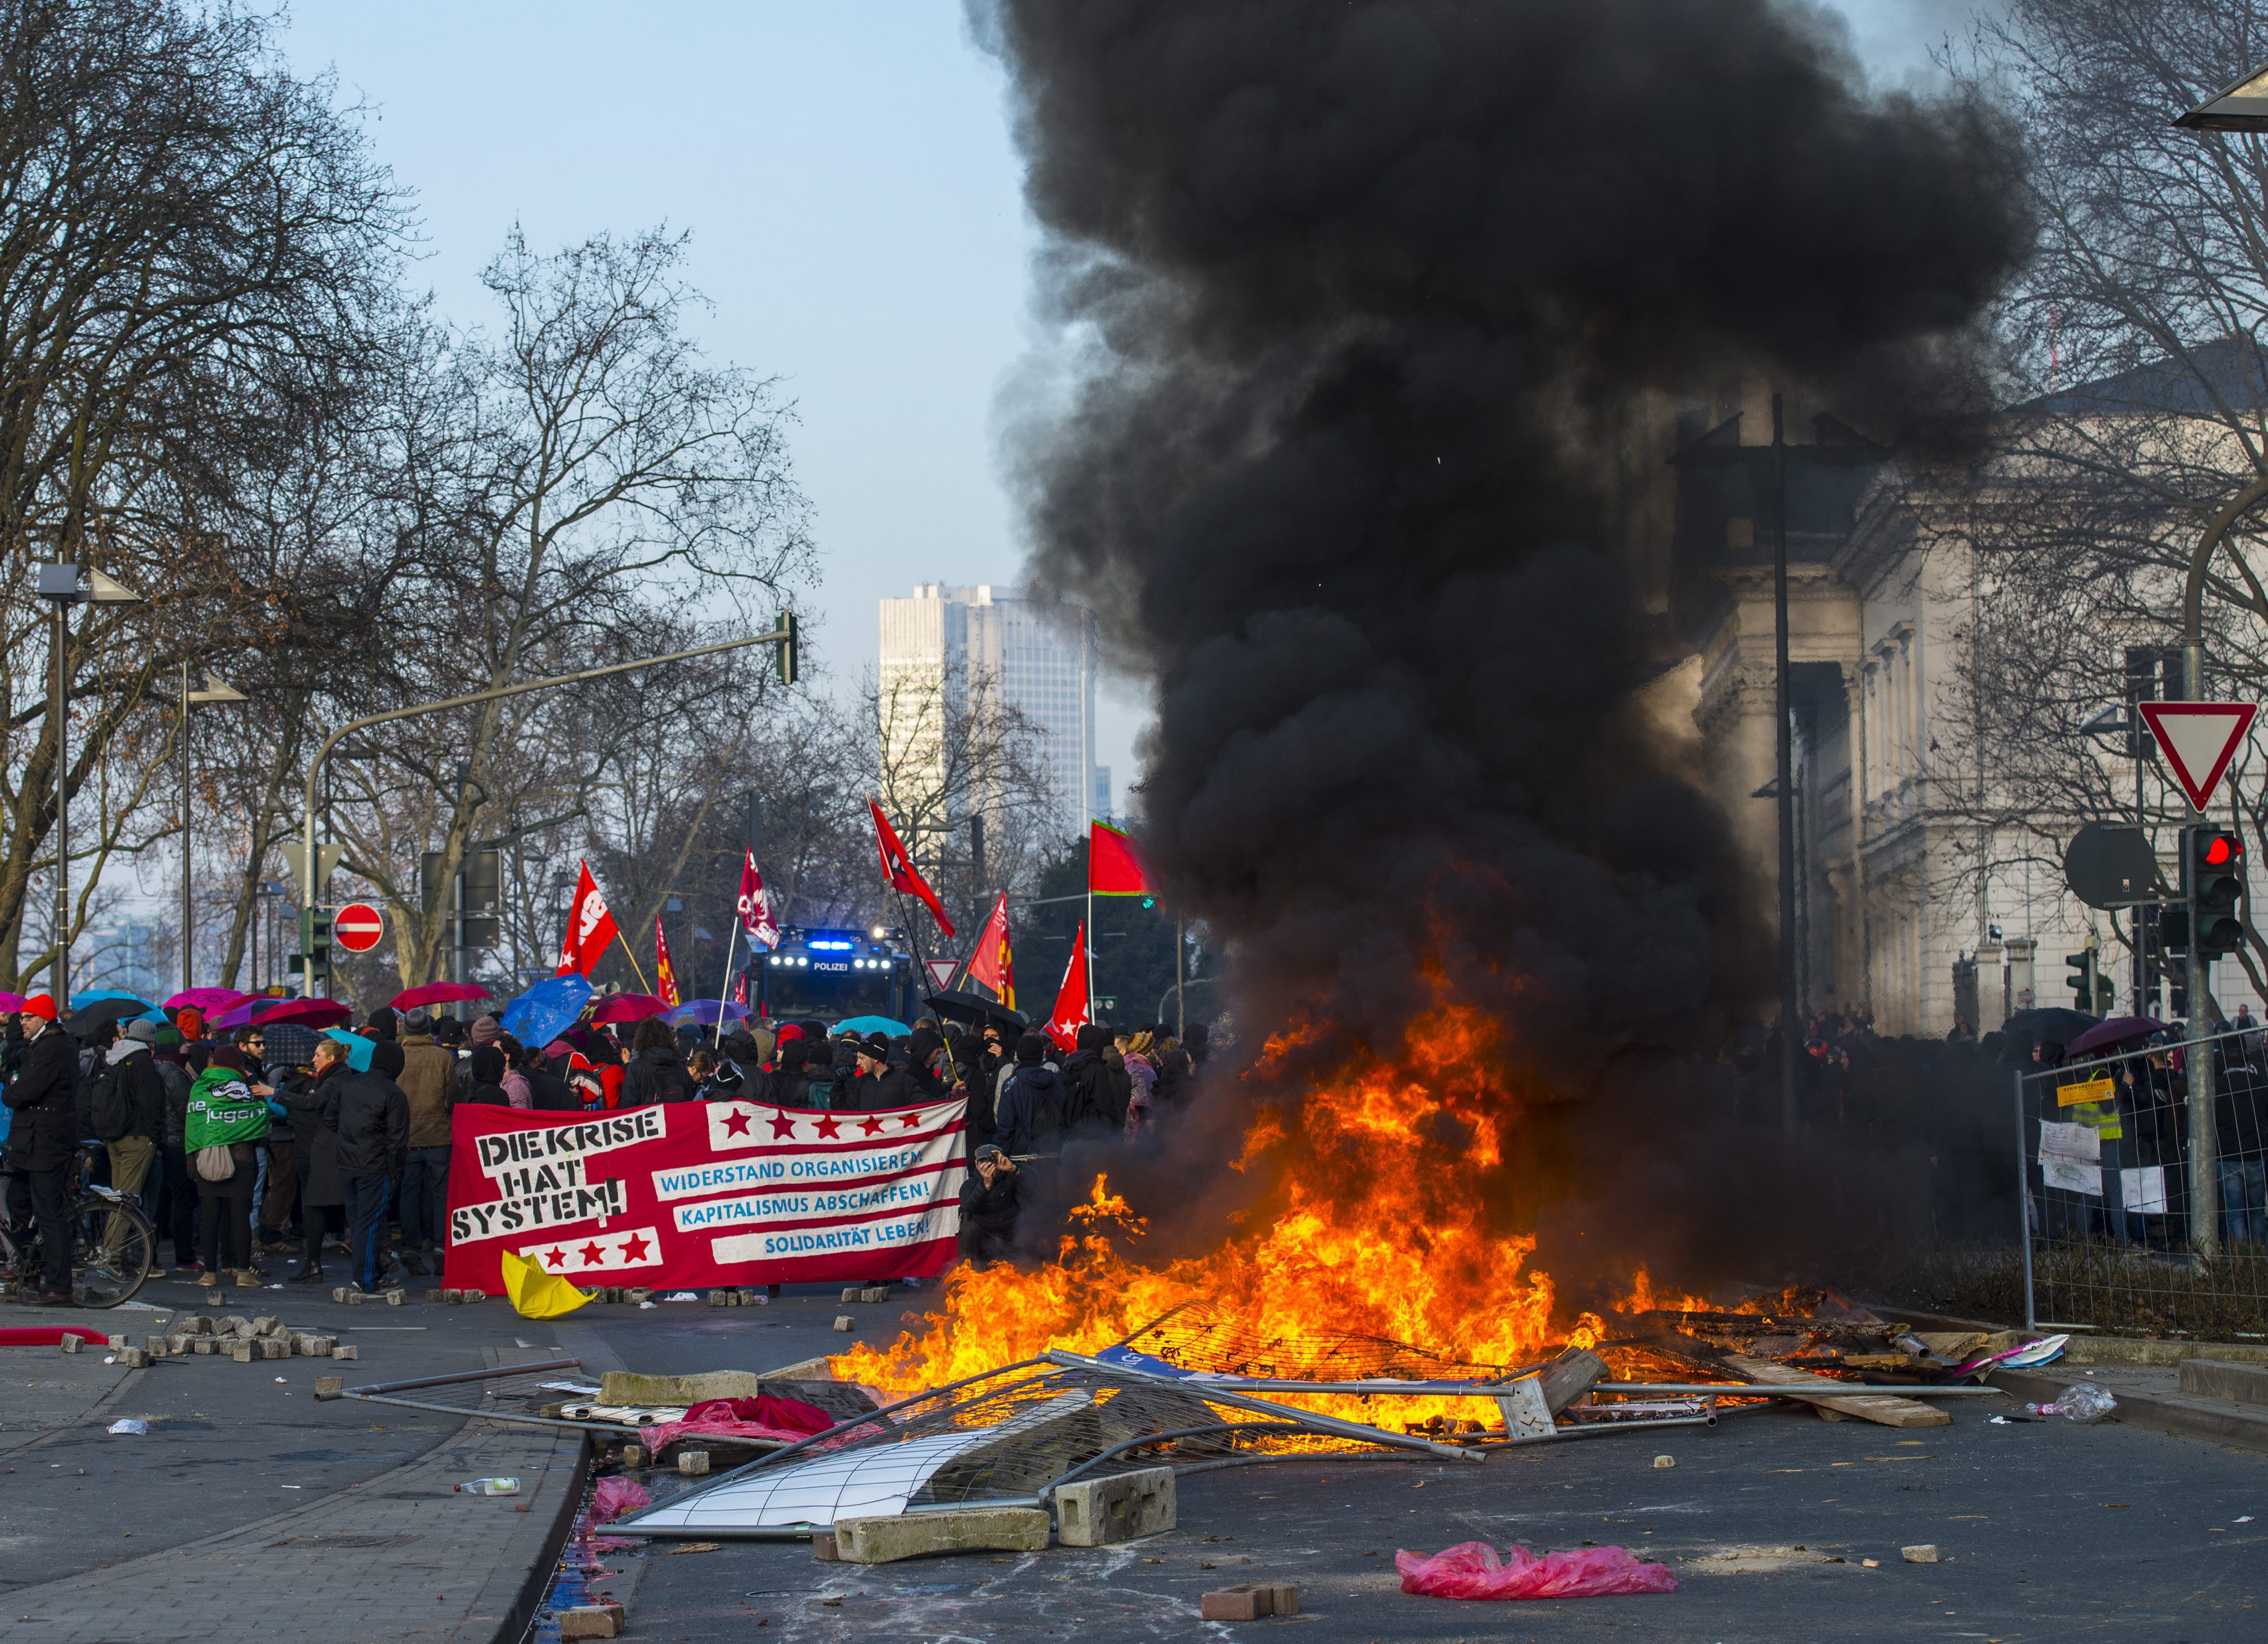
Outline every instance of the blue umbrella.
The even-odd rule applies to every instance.
[[[349,1065],[354,1072],[367,1073],[371,1071],[376,1041],[335,1028],[323,1030],[326,1036],[347,1046]]]
[[[679,1026],[692,1024],[716,1025],[721,1017],[735,1021],[744,1019],[751,1014],[749,1007],[734,1003],[711,999],[700,999],[689,1002],[671,1012],[666,1019],[671,1025]]]
[[[586,977],[572,972],[536,984],[508,1004],[500,1016],[500,1026],[524,1044],[547,1045],[578,1018],[592,995],[593,989]]]
[[[836,1033],[847,1031],[866,1034],[880,1032],[890,1036],[902,1036],[909,1035],[910,1029],[904,1024],[880,1015],[870,1014],[845,1020],[836,1024]]]
[[[130,1001],[144,1007],[139,1014],[129,1014],[120,1020],[147,1020],[158,1026],[167,1025],[167,1019],[161,1009],[138,995],[121,990],[92,990],[73,992],[71,1001],[75,1012],[94,1003],[106,1000],[122,1000]]]

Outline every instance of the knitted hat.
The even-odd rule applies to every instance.
[[[51,1022],[57,1020],[56,1007],[51,994],[44,992],[26,997],[21,1010],[21,1014]]]
[[[499,1020],[493,1015],[482,1015],[473,1021],[470,1028],[470,1043],[475,1047],[493,1043],[501,1036],[503,1030]]]

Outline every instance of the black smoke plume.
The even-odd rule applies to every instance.
[[[1631,598],[1602,546],[1612,503],[1594,430],[1640,389],[1682,394],[1754,374],[1908,409],[1942,406],[1978,312],[2027,247],[2015,146],[2001,119],[1974,102],[1867,96],[1831,26],[1801,5],[1725,0],[971,0],[973,25],[1008,63],[1030,205],[1046,231],[1042,297],[1079,358],[1063,403],[1022,421],[1012,443],[1042,580],[1094,605],[1119,660],[1154,681],[1159,714],[1142,800],[1146,846],[1170,894],[1231,946],[1245,1036],[1305,1021],[1322,1051],[1396,1051],[1440,986],[1497,1019],[1537,1095],[1584,1095],[1618,1059],[1711,1049],[1771,979],[1712,805],[1660,770],[1627,705],[1646,667]]]

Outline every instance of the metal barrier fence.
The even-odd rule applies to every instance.
[[[2136,1048],[2136,1052],[2018,1073],[2015,1082],[2022,1176],[2027,1323],[2228,1340],[2268,1336],[2268,1048],[2257,1030]]]

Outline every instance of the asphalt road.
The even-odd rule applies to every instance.
[[[712,1552],[628,1552],[608,1554],[598,1581],[630,1602],[635,1638],[848,1640],[1188,1639],[1296,1626],[1321,1640],[1630,1639],[1713,1641],[1843,1638],[2257,1640],[2268,1576],[2268,1457],[2122,1426],[1992,1425],[1969,1405],[1950,1427],[1912,1434],[1781,1410],[1729,1416],[1716,1428],[1594,1439],[1500,1455],[1484,1466],[1316,1460],[1218,1471],[1183,1479],[1178,1530],[1138,1546],[998,1558],[976,1553],[868,1569],[814,1562],[802,1544],[730,1544]],[[248,1366],[201,1359],[144,1375],[89,1415],[7,1456],[0,1488],[0,1593],[194,1537],[382,1473],[444,1437],[448,1419],[311,1400],[316,1360]],[[851,1312],[864,1340],[885,1340],[918,1305],[844,1306],[833,1288],[810,1287],[760,1309],[593,1306],[550,1324],[519,1320],[504,1306],[345,1309],[294,1296],[277,1310],[297,1325],[350,1328],[364,1347],[357,1379],[376,1380],[477,1366],[482,1347],[559,1346],[597,1370],[768,1369],[843,1345],[831,1320]],[[1433,1550],[1469,1538],[1547,1548],[1615,1542],[1670,1565],[1681,1588],[1670,1596],[1480,1605],[1402,1595],[1391,1563],[1396,1549]],[[1305,1615],[1233,1626],[1198,1621],[1197,1594],[1258,1577],[1299,1583]],[[35,1382],[56,1379],[51,1350],[11,1349],[1,1365]],[[110,1437],[101,1427],[116,1412],[161,1417],[150,1441]],[[1940,1549],[1936,1566],[1905,1565],[1898,1549],[1927,1541]]]

